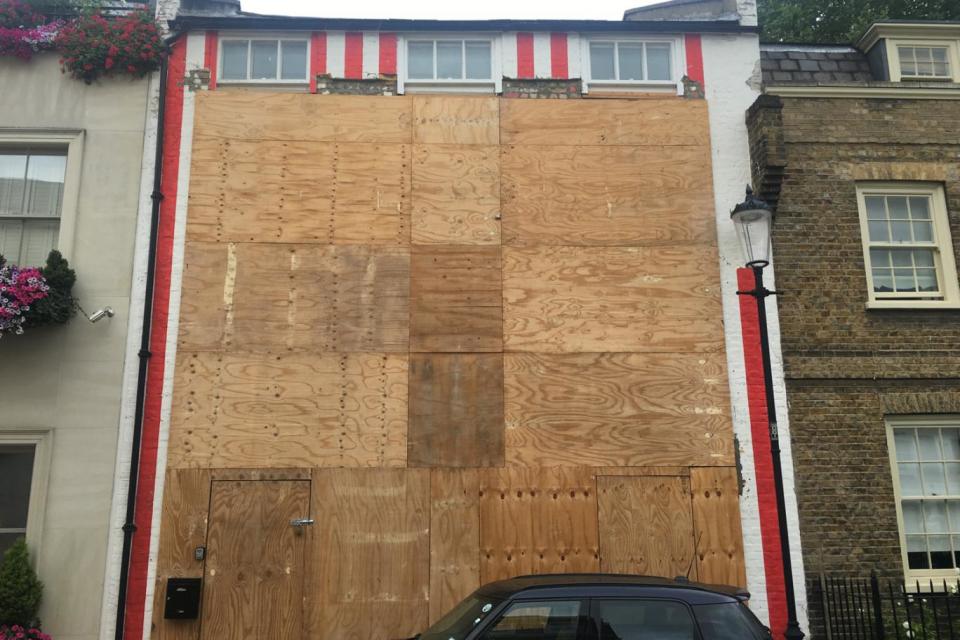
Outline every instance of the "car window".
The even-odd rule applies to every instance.
[[[582,612],[581,601],[557,600],[555,601],[539,601],[519,602],[512,605],[496,623],[481,636],[483,640],[576,640]]]
[[[660,600],[619,599],[615,600],[592,600],[591,611],[599,640],[697,640],[695,623],[687,606],[679,602]]]
[[[719,604],[701,605],[694,607],[695,615],[700,627],[704,640],[763,640],[771,637],[768,630],[763,626],[743,604],[731,602]]]
[[[419,636],[420,640],[462,640],[489,614],[504,600],[478,591],[466,598],[427,630]]]

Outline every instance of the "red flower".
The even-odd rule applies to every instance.
[[[111,57],[107,57],[104,63],[105,68],[107,69],[111,69],[114,65],[114,59]]]
[[[87,63],[83,65],[84,70],[90,71],[91,70],[94,68],[94,65],[89,63]]]

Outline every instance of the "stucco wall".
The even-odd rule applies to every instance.
[[[46,630],[59,640],[93,640],[98,632],[122,388],[135,235],[140,204],[141,162],[147,95],[147,80],[115,79],[88,86],[61,74],[55,54],[43,54],[26,63],[8,59],[0,60],[0,133],[42,129],[83,130],[82,164],[73,233],[61,234],[60,248],[78,274],[75,294],[87,312],[110,305],[117,315],[93,325],[79,315],[66,326],[31,330],[24,335],[0,339],[0,430],[48,429],[52,446],[42,529],[36,550],[38,571],[46,586],[41,616]]]

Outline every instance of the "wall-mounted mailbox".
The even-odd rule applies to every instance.
[[[168,578],[164,614],[164,619],[197,619],[199,615],[202,578]]]

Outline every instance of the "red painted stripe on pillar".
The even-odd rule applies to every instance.
[[[775,491],[772,453],[770,443],[770,426],[767,411],[757,303],[752,296],[739,296],[746,382],[758,500],[762,549],[764,563],[770,627],[774,638],[783,637],[787,620],[785,584],[780,544],[778,510]],[[737,272],[739,290],[752,290],[755,282],[752,269],[740,268]]]
[[[703,87],[704,81],[704,73],[701,36],[698,34],[685,34],[685,46],[687,69],[686,74],[689,79],[696,81]]]
[[[397,35],[393,33],[381,33],[379,41],[379,73],[382,75],[396,75],[397,71]]]
[[[160,205],[155,272],[155,285],[149,347],[152,354],[148,364],[139,469],[134,518],[136,529],[132,539],[129,580],[125,604],[126,610],[124,638],[128,640],[141,640],[143,636],[146,594],[157,463],[166,350],[177,195],[184,93],[183,82],[186,64],[186,38],[182,37],[174,43],[169,60],[164,122],[165,139],[162,151],[162,175],[160,188],[164,197]]]
[[[311,50],[310,65],[310,93],[317,93],[317,76],[326,73],[327,40],[325,32],[312,32],[310,43]]]
[[[204,60],[205,68],[209,70],[210,76],[208,88],[212,90],[216,89],[217,72],[218,64],[218,31],[208,30],[205,35],[205,39]]]
[[[345,78],[350,79],[362,79],[363,57],[363,34],[359,32],[348,32],[345,36],[344,71]]]
[[[517,77],[521,79],[533,79],[535,74],[534,59],[534,39],[532,33],[521,32],[517,34],[517,60],[518,64],[517,73]]]
[[[565,79],[569,77],[568,66],[568,33],[551,33],[550,43],[551,63],[551,77],[555,79]]]

